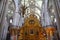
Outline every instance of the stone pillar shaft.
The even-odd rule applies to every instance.
[[[43,20],[42,18],[43,22],[42,22],[44,26],[51,25],[51,21],[48,10],[48,5],[47,7],[48,3],[48,0],[45,0],[43,6],[42,14]]]
[[[0,32],[0,40],[6,40],[6,37],[8,28],[8,24],[6,18],[7,10],[8,4],[8,0],[2,0],[2,6],[1,15],[2,13],[1,17],[1,21]]]
[[[59,34],[59,38],[60,36],[60,19],[59,15],[60,13],[59,6],[57,0],[53,0],[54,5],[55,15],[57,27]]]
[[[13,18],[13,23],[11,23],[15,26],[18,26],[20,16],[18,12],[19,12],[19,9],[18,0],[14,0],[16,8],[15,11]]]

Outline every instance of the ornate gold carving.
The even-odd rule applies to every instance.
[[[43,29],[39,21],[35,16],[35,15],[30,14],[32,15],[28,16],[30,17],[25,19],[25,23],[24,23],[23,27],[20,28],[19,31],[20,29],[20,34],[21,34],[18,38],[18,40],[22,40],[20,39],[27,40],[46,40],[46,33],[44,29],[44,27]],[[33,24],[28,23],[31,22]]]

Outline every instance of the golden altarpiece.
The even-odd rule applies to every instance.
[[[46,36],[47,38],[45,30],[42,26],[38,19],[37,18],[34,14],[31,14],[29,17],[25,18],[23,26],[18,29],[16,28],[10,28],[10,31],[11,35],[14,35],[12,36],[17,35],[17,40],[46,40]],[[14,37],[14,39],[15,39],[15,38]]]
[[[23,27],[22,26],[19,30],[18,36],[18,40],[46,40],[46,33],[44,29],[44,27],[43,29],[39,21],[35,15],[33,14],[32,14],[27,18],[25,19]]]

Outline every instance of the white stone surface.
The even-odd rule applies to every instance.
[[[19,12],[19,9],[18,0],[14,0],[15,2],[16,8],[13,18],[13,23],[12,24],[16,26],[18,26],[20,16],[18,12]]]

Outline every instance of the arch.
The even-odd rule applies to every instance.
[[[32,6],[35,7],[39,9],[41,12],[41,10],[38,6],[34,5]],[[29,8],[31,6],[26,7]]]
[[[38,6],[34,5],[32,6],[37,8],[38,8],[39,11],[41,11],[41,10]],[[26,15],[26,17],[23,18],[29,17],[27,16],[30,15],[30,13],[24,15]],[[40,15],[36,13],[35,14],[39,16],[39,20],[40,19]],[[27,6],[27,8],[31,7],[31,6]]]

